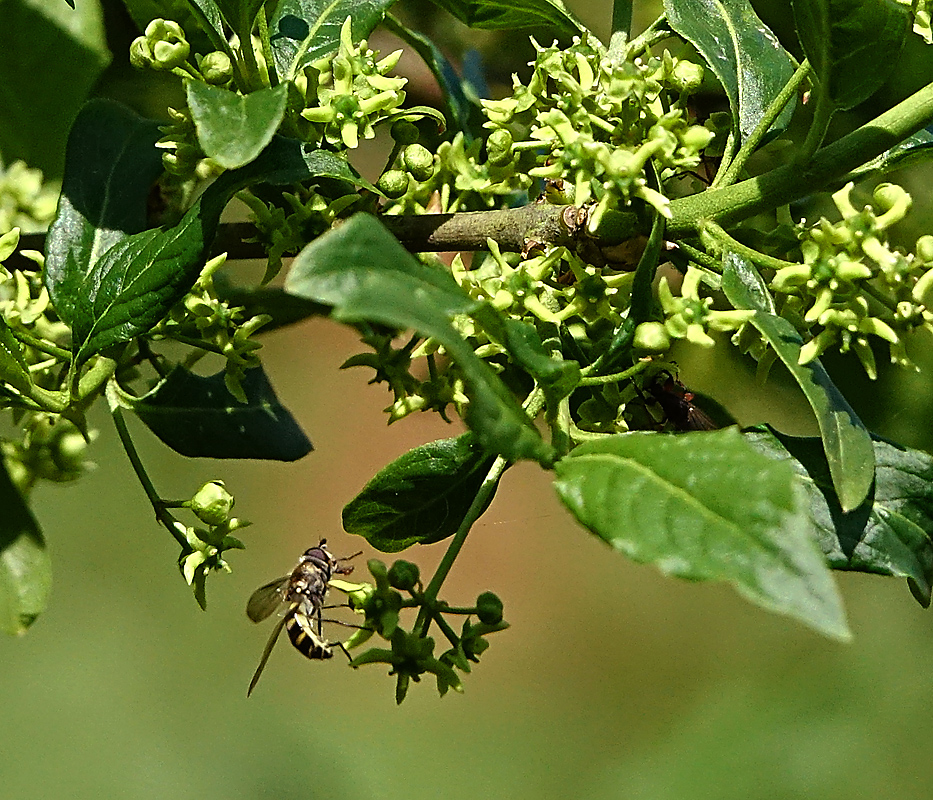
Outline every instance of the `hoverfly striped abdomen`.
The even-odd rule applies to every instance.
[[[292,612],[286,619],[285,628],[292,645],[300,652],[308,658],[314,660],[321,660],[333,658],[333,651],[330,643],[323,639],[314,631],[303,623],[306,618],[299,617],[297,613]]]

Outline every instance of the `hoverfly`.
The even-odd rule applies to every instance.
[[[284,604],[288,604],[287,609],[273,630],[264,650],[259,664],[249,685],[248,697],[256,685],[281,631],[284,627],[293,646],[309,659],[321,660],[333,657],[333,644],[324,638],[322,612],[329,582],[334,575],[350,574],[354,568],[344,564],[359,553],[347,558],[335,558],[327,548],[323,538],[317,546],[306,550],[291,573],[268,583],[256,590],[249,599],[246,610],[248,616],[255,624],[266,619]]]

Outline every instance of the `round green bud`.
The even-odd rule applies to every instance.
[[[180,66],[186,62],[190,52],[190,47],[185,37],[183,29],[174,21],[162,19],[155,19],[150,22],[145,31],[145,37],[151,53],[152,59],[151,68],[158,70],[170,70]]]
[[[419,581],[420,575],[419,569],[416,564],[402,560],[397,560],[388,571],[388,577],[389,583],[393,588],[405,591],[409,590],[415,587]]]
[[[227,519],[234,503],[234,498],[226,489],[224,483],[218,479],[204,484],[193,497],[183,505],[188,508],[204,523],[214,526],[223,524]]]
[[[506,129],[502,128],[498,128],[491,133],[487,140],[486,145],[488,160],[493,166],[501,166],[508,163],[512,157],[513,138],[510,132]]]
[[[402,170],[394,169],[385,172],[378,180],[376,184],[377,188],[381,191],[388,197],[392,199],[396,199],[404,195],[408,190],[410,178],[408,173]]]
[[[669,350],[671,345],[670,336],[664,324],[656,321],[649,321],[639,324],[636,328],[633,341],[633,348],[643,354],[660,354]]]
[[[420,132],[417,126],[409,120],[403,119],[398,119],[391,127],[391,135],[394,140],[401,145],[405,146],[414,144],[418,142],[420,138]]]
[[[922,262],[927,263],[933,262],[933,236],[929,235],[924,235],[919,238],[916,243],[915,252],[917,256]]]
[[[671,77],[671,82],[674,88],[683,93],[692,94],[698,90],[702,82],[704,75],[704,70],[701,65],[688,61],[678,61],[674,67]]]
[[[498,596],[491,592],[483,592],[477,599],[477,615],[482,623],[493,625],[500,623],[503,617],[503,605]]]
[[[200,59],[199,68],[204,79],[208,84],[217,85],[221,85],[226,83],[232,78],[233,72],[232,64],[228,55],[221,51],[215,51],[205,55],[204,57]]]
[[[415,180],[422,182],[427,180],[434,174],[434,156],[423,146],[419,144],[411,144],[404,149],[403,156],[403,162],[406,168]]]
[[[140,36],[133,40],[130,46],[129,53],[129,59],[132,66],[138,69],[143,69],[151,66],[153,61],[152,53],[148,42],[144,36]]]

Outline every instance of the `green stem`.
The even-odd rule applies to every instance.
[[[172,535],[183,548],[190,549],[190,545],[175,525],[175,519],[165,510],[165,506],[150,479],[135,447],[123,416],[123,410],[116,393],[108,391],[108,397],[113,421],[122,445],[131,463],[133,469],[154,510],[157,519]]]
[[[755,129],[743,143],[735,158],[729,165],[725,171],[717,175],[711,187],[716,188],[733,184],[743,169],[748,159],[757,149],[775,121],[797,92],[801,84],[810,72],[809,62],[805,60],[798,68],[768,107]]]
[[[579,386],[590,386],[607,384],[620,382],[629,379],[642,372],[651,365],[651,361],[646,360],[638,362],[631,367],[621,372],[615,373],[608,375],[598,375],[590,377],[585,377],[580,380]]]
[[[817,191],[821,191],[835,180],[882,153],[929,124],[933,117],[933,84],[932,82],[872,121],[818,151],[808,164],[789,164],[762,175],[728,186],[673,200],[670,207],[672,214],[667,226],[668,235],[673,238],[685,236],[697,230],[704,219],[711,219],[724,226],[780,206]]]
[[[725,250],[736,254],[761,266],[776,270],[791,266],[797,266],[799,262],[792,262],[769,256],[743,244],[731,236],[717,223],[710,221],[704,221],[701,233],[704,239],[710,239],[717,250]]]
[[[258,31],[264,60],[266,65],[265,69],[268,85],[271,87],[277,86],[279,82],[275,66],[274,56],[272,52],[265,6],[260,11],[257,17]]]
[[[424,593],[424,600],[413,628],[413,634],[420,637],[425,637],[432,615],[432,608],[435,606],[440,589],[460,552],[473,525],[483,512],[509,462],[500,456],[494,462],[483,481],[475,497]]]
[[[20,342],[34,349],[52,356],[61,361],[67,362],[72,360],[72,355],[71,351],[56,346],[25,331],[16,329],[11,327],[10,331]]]

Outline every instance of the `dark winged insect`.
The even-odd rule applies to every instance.
[[[258,681],[273,648],[283,628],[295,648],[309,659],[320,660],[332,658],[334,644],[324,638],[322,612],[329,582],[333,576],[350,574],[354,568],[344,563],[359,554],[345,558],[335,558],[326,547],[326,540],[322,539],[318,546],[306,550],[291,573],[268,583],[256,590],[249,599],[246,610],[248,617],[255,623],[262,622],[286,603],[287,608],[271,634],[248,689],[248,697]]]
[[[649,393],[661,407],[669,421],[680,431],[714,430],[719,427],[706,413],[693,403],[694,395],[683,384],[668,373],[662,373],[648,388]]]

